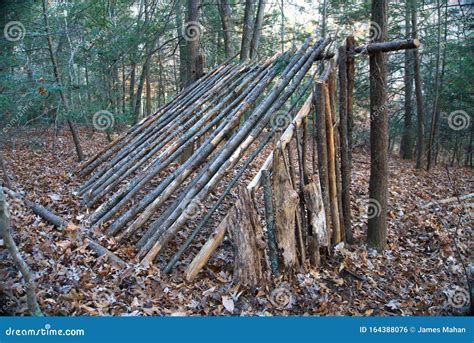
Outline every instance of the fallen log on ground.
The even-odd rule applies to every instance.
[[[29,200],[23,195],[19,193],[6,188],[5,187],[5,192],[12,197],[21,200],[24,204],[32,209],[34,213],[44,219],[48,222],[54,225],[57,229],[62,230],[68,226],[68,222],[45,207]]]
[[[36,214],[48,222],[52,224],[57,228],[61,230],[69,227],[70,223],[64,219],[50,211],[50,210],[36,203],[27,200],[25,196],[11,190],[4,188],[5,192],[10,196],[20,200],[24,202],[26,206],[30,207],[33,211]],[[128,267],[128,264],[113,253],[93,240],[93,239],[86,236],[85,238],[87,242],[89,247],[100,256],[107,255],[111,260],[124,267]]]
[[[433,201],[421,206],[421,209],[425,209],[435,205],[442,205],[458,201],[461,201],[469,199],[473,197],[474,197],[474,193],[469,193],[471,194],[467,194],[459,196],[452,197],[436,201]]]

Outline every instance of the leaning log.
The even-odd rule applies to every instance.
[[[192,281],[208,261],[210,257],[219,246],[223,240],[228,226],[227,222],[230,215],[230,212],[214,231],[188,267],[186,271],[186,278],[188,281]],[[294,136],[295,131],[301,124],[303,120],[310,112],[312,99],[312,95],[309,96],[301,108],[296,115],[292,122],[284,132],[277,143],[277,147],[282,147],[284,150]],[[252,192],[259,188],[262,184],[263,175],[265,172],[270,170],[273,162],[273,152],[271,152],[257,174],[248,185],[247,189]]]
[[[193,281],[201,269],[206,265],[212,254],[223,241],[228,227],[232,217],[235,216],[235,206],[232,209],[222,221],[215,229],[209,238],[199,252],[194,258],[187,268],[185,273],[187,281]]]
[[[164,247],[177,232],[183,228],[189,218],[186,213],[187,209],[195,207],[205,199],[229,170],[234,167],[247,149],[270,121],[275,112],[279,110],[298,86],[310,68],[314,58],[322,52],[330,40],[326,40],[317,43],[294,65],[287,71],[268,95],[259,105],[239,130],[228,143],[212,161],[206,171],[200,178],[197,185],[187,194],[187,198],[179,204],[174,213],[165,221],[163,234],[158,233],[150,240],[150,244],[141,249],[140,256],[145,256],[142,262],[147,263],[152,262]],[[292,83],[285,89],[292,79]]]
[[[25,281],[25,287],[27,298],[28,307],[31,315],[34,316],[43,316],[36,296],[36,287],[35,282],[29,267],[28,266],[21,255],[11,233],[11,220],[5,195],[1,186],[0,189],[0,230],[3,234],[4,243],[8,248],[12,256],[12,259],[22,275]]]

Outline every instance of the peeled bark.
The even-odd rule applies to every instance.
[[[353,136],[353,128],[354,124],[353,115],[353,100],[355,81],[355,60],[353,56],[353,52],[354,48],[355,40],[353,36],[348,36],[346,40],[347,48],[347,87],[347,129],[348,135],[347,139],[348,143],[348,152],[349,168],[352,169],[352,158]]]
[[[328,159],[326,117],[326,103],[322,83],[316,83],[313,101],[316,121],[315,125],[316,125],[317,134],[316,138],[318,155],[318,169],[321,191],[326,217],[326,224],[328,227],[328,231],[331,232],[329,227],[332,220],[330,208],[329,184],[328,163],[329,165]]]
[[[234,250],[234,273],[233,278],[235,283],[250,286],[255,286],[262,285],[264,278],[264,270],[265,262],[263,232],[262,228],[260,224],[253,200],[247,189],[243,187],[239,189],[239,196],[233,213],[234,215],[230,217],[228,222],[230,235],[233,242]]]
[[[294,271],[298,266],[296,233],[295,232],[296,224],[295,220],[299,202],[298,194],[291,184],[289,173],[285,165],[284,159],[284,155],[281,149],[276,149],[273,153],[273,172],[272,189],[274,196],[275,206],[275,229],[277,244],[281,255],[282,263],[285,270]]]
[[[339,211],[340,211],[339,207],[337,187],[336,162],[335,141],[333,124],[330,94],[328,86],[323,82],[322,89],[325,100],[325,115],[327,146],[328,165],[327,169],[328,173],[328,180],[329,202],[332,224],[332,244],[338,244],[342,239],[342,235],[340,223]]]
[[[201,269],[206,265],[212,254],[214,252],[224,239],[226,233],[232,219],[235,215],[235,207],[227,215],[224,219],[217,227],[213,232],[210,237],[193,260],[189,265],[185,273],[187,282],[193,281]]]
[[[318,266],[320,262],[320,256],[319,247],[329,247],[330,243],[330,234],[327,226],[325,210],[319,183],[318,181],[312,181],[304,187],[304,192],[305,202],[308,213],[309,221],[308,223],[310,227],[311,235],[308,235],[308,246],[310,261],[313,266]]]

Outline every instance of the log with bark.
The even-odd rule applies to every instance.
[[[34,213],[40,216],[41,218],[54,225],[57,229],[62,230],[71,226],[69,222],[59,216],[43,206],[34,202],[30,201],[24,196],[17,192],[4,188],[5,192],[10,196],[17,199],[21,200],[26,206],[32,209]],[[124,267],[128,267],[128,264],[117,256],[112,252],[106,248],[102,246],[91,238],[86,236],[85,238],[87,242],[89,248],[95,252],[100,256],[107,255],[111,260]]]
[[[348,128],[349,124],[348,119],[348,74],[347,51],[347,45],[343,44],[339,49],[338,73],[339,77],[339,109],[340,121],[339,132],[341,172],[342,192],[341,191],[342,203],[342,208],[341,210],[343,214],[345,235],[345,242],[352,243],[351,218],[351,205],[350,201],[351,185],[351,174],[349,154],[349,132]]]
[[[220,244],[223,240],[226,232],[227,226],[228,214],[218,227],[213,232],[199,252],[188,267],[186,271],[186,279],[189,281],[193,280],[199,272],[205,265],[214,251],[218,248]],[[300,126],[304,117],[308,115],[310,112],[312,96],[310,95],[296,115],[292,122],[284,132],[277,143],[277,147],[281,147],[285,148],[293,136],[296,128]],[[267,158],[264,164],[257,174],[247,187],[253,194],[262,183],[263,175],[271,170],[272,160],[273,162],[273,152]],[[274,253],[268,252],[271,257],[271,262],[275,266],[278,262],[276,243],[276,237],[270,238],[269,236],[268,240],[272,240],[267,243],[270,244],[274,244],[275,248],[268,248]],[[273,207],[273,202],[271,206]]]
[[[187,208],[194,208],[204,201],[210,192],[224,176],[227,171],[234,167],[245,151],[269,122],[275,112],[280,109],[289,97],[296,89],[311,66],[316,56],[322,53],[331,40],[327,39],[322,42],[318,42],[295,64],[285,71],[279,81],[268,95],[256,109],[239,130],[211,163],[191,191],[187,193],[186,197],[164,223],[156,234],[149,242],[157,242],[150,248],[149,243],[141,249],[140,253],[142,257],[144,252],[149,251],[143,261],[145,263],[151,263],[157,255],[169,241],[184,225],[189,219]],[[292,83],[285,89],[291,79],[293,79]]]
[[[25,284],[25,289],[29,311],[32,316],[43,316],[43,315],[39,306],[36,294],[36,285],[33,276],[29,267],[24,260],[12,236],[11,229],[11,220],[5,195],[1,186],[0,188],[0,231],[3,235],[3,239],[11,254],[13,261],[24,278]]]

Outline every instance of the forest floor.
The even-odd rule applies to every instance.
[[[386,252],[378,253],[366,248],[369,165],[369,154],[361,151],[354,155],[352,200],[354,239],[353,245],[340,244],[334,248],[334,254],[325,261],[320,268],[302,270],[293,280],[278,280],[258,289],[243,288],[232,283],[232,247],[227,239],[193,283],[185,283],[179,266],[170,276],[162,275],[157,267],[123,269],[103,257],[99,257],[88,248],[76,225],[60,232],[37,216],[19,200],[9,198],[14,238],[36,279],[40,306],[46,315],[347,315],[465,315],[468,294],[465,268],[472,273],[474,256],[472,199],[460,203],[456,201],[444,205],[434,204],[424,210],[422,206],[431,202],[472,192],[473,170],[467,168],[438,166],[430,172],[415,170],[413,161],[405,161],[393,156],[390,160],[388,246]],[[7,143],[4,152],[7,167],[17,190],[25,191],[29,198],[49,208],[66,219],[79,224],[87,213],[73,192],[80,183],[73,173],[77,163],[72,142],[67,131],[61,131],[54,155],[49,132],[31,130]],[[23,281],[5,248],[0,246],[0,314],[25,315],[27,311]],[[82,132],[82,146],[89,156],[107,143],[103,135]],[[131,261],[134,255],[134,246],[116,245],[113,239],[101,237],[100,242],[126,261]],[[283,308],[274,298],[280,296],[288,297]]]

